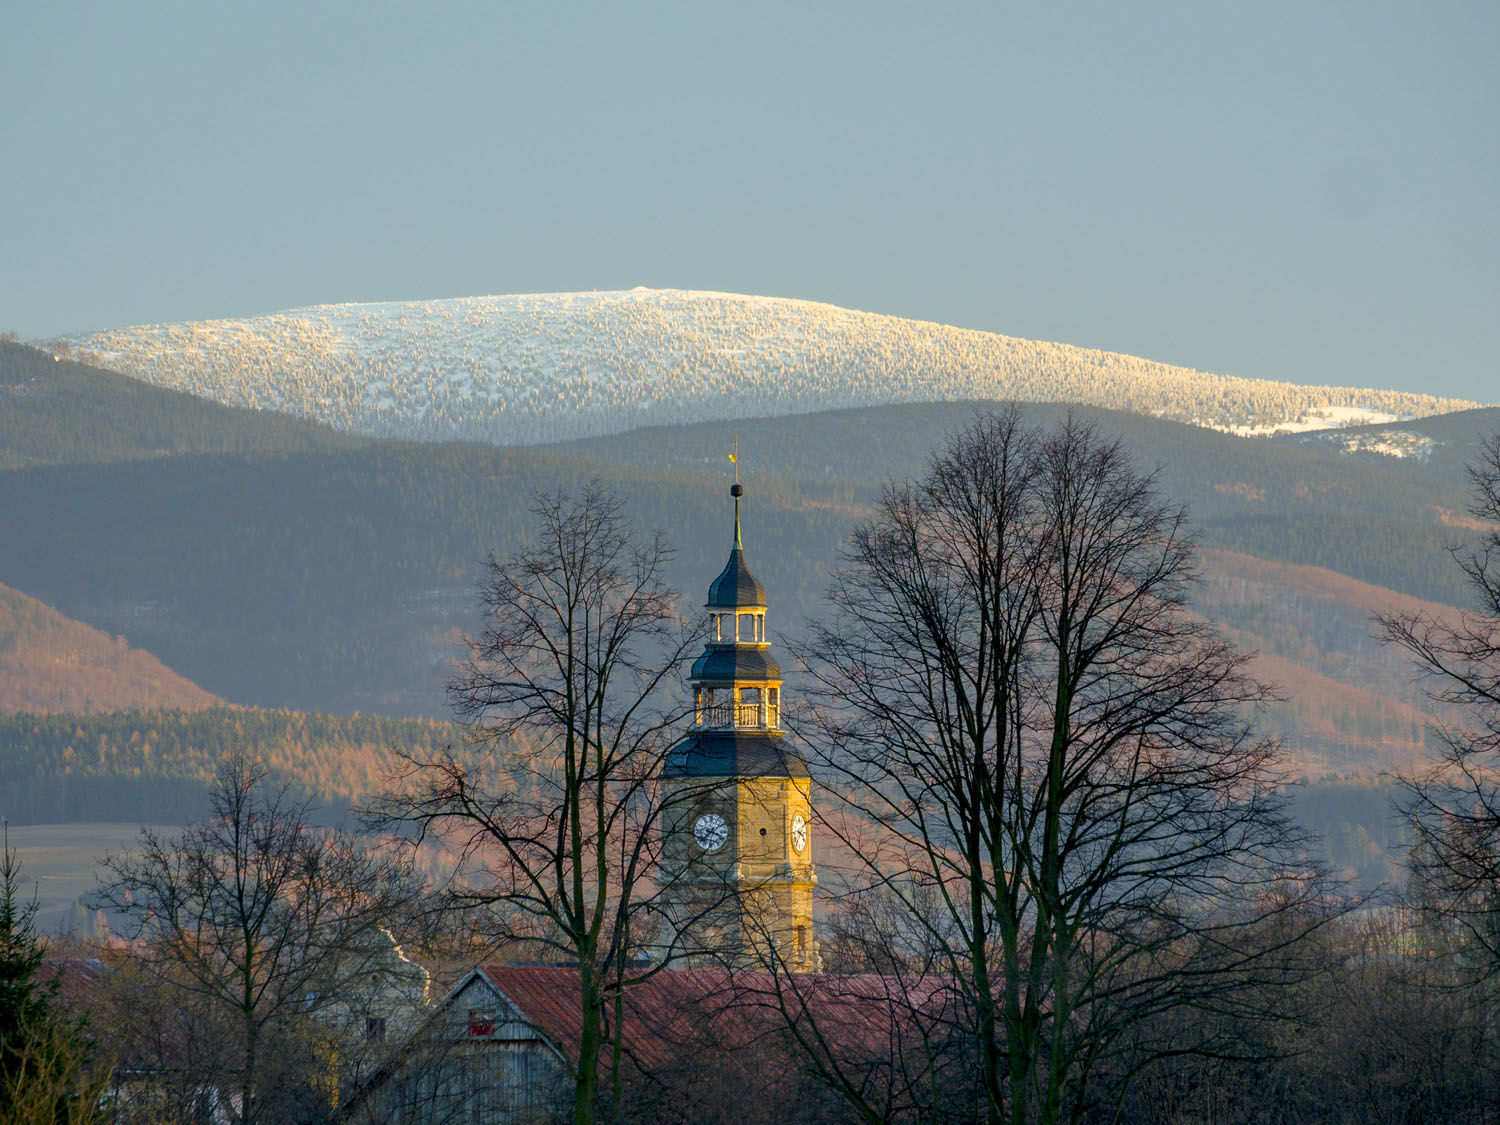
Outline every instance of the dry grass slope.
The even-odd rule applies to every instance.
[[[1284,740],[1293,773],[1314,779],[1331,776],[1370,775],[1411,768],[1426,758],[1431,705],[1421,694],[1406,657],[1378,641],[1375,615],[1421,611],[1443,619],[1455,615],[1454,608],[1420,600],[1319,567],[1274,562],[1223,550],[1203,551],[1204,577],[1195,594],[1194,609],[1224,626],[1237,643],[1258,653],[1256,673],[1276,685],[1283,699],[1268,710],[1268,726]]]
[[[150,653],[69,618],[41,602],[8,587],[0,586],[0,710],[40,713],[86,713],[143,708],[205,709],[222,701],[168,668]]]

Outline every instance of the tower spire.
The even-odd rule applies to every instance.
[[[733,452],[729,453],[729,458],[734,466],[735,472],[735,481],[731,488],[731,494],[734,499],[734,550],[742,549],[740,514],[740,499],[743,494],[743,489],[739,480],[738,457],[738,439],[736,434],[734,438]]]

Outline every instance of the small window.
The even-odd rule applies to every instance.
[[[491,1016],[481,1010],[470,1010],[468,1014],[467,1034],[472,1037],[490,1037],[494,1031],[494,1022]]]
[[[386,1019],[379,1017],[371,1017],[366,1020],[367,1040],[374,1042],[383,1042],[386,1037]]]

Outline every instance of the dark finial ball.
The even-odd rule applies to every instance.
[[[736,498],[743,496],[743,486],[736,482],[731,488],[731,495]]]

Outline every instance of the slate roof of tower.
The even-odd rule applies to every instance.
[[[766,731],[721,729],[694,732],[668,752],[662,771],[663,777],[809,777],[805,757],[778,734]]]
[[[711,645],[694,661],[689,676],[690,680],[699,682],[766,681],[780,681],[782,668],[766,649],[726,645]]]
[[[729,559],[721,573],[710,585],[707,604],[710,609],[724,609],[740,607],[765,607],[767,603],[765,590],[761,583],[751,574],[746,563],[743,549],[737,545],[732,549]]]

